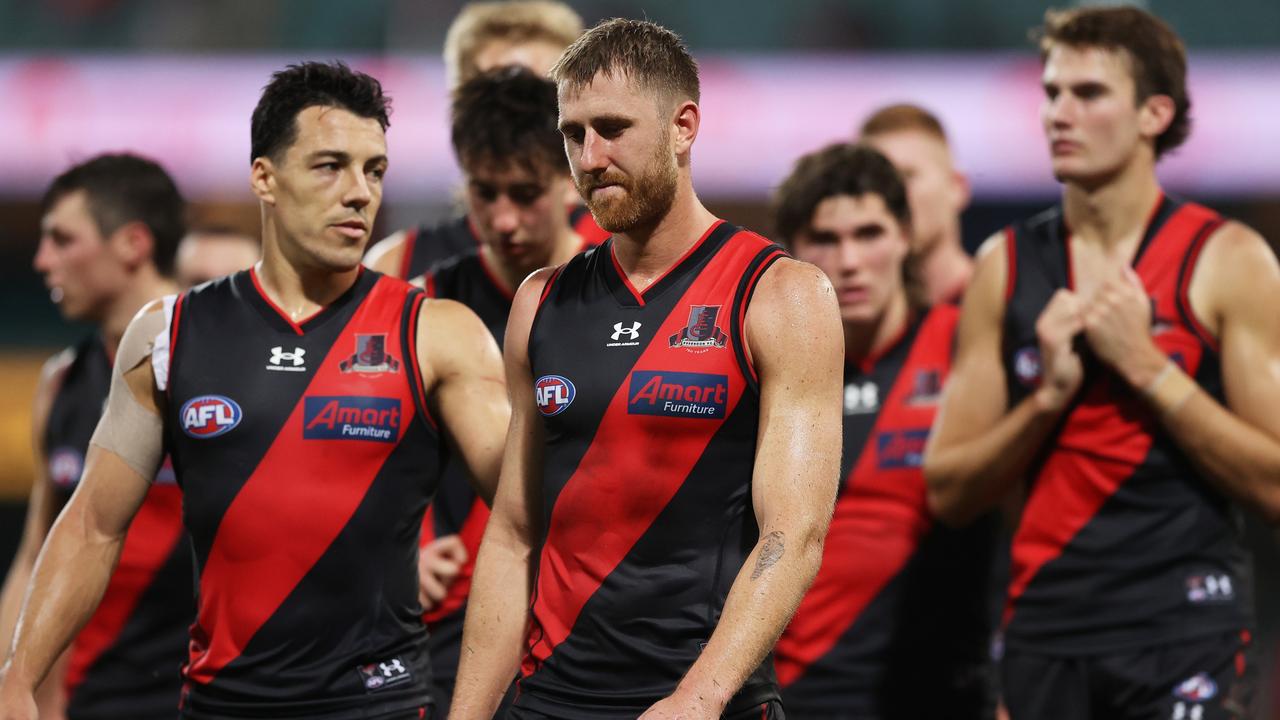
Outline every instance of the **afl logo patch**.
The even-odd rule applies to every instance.
[[[1181,682],[1174,690],[1175,697],[1188,702],[1201,703],[1208,701],[1218,694],[1218,685],[1206,672],[1202,672]]]
[[[1019,382],[1026,387],[1038,387],[1041,381],[1042,369],[1041,356],[1038,348],[1034,346],[1027,346],[1017,351],[1014,356],[1014,373]]]
[[[64,489],[72,489],[79,482],[83,467],[84,457],[77,449],[69,447],[61,447],[56,449],[50,454],[48,462],[48,470],[51,481],[58,487]]]
[[[218,395],[203,395],[187,401],[180,410],[180,420],[184,433],[193,438],[200,439],[208,439],[227,433],[238,425],[242,418],[241,408],[235,401],[227,397]]]
[[[538,408],[543,416],[548,417],[558,415],[571,405],[576,395],[576,390],[572,382],[563,376],[555,375],[547,375],[538,379],[535,384],[535,400]]]

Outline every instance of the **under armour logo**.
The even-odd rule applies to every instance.
[[[271,356],[269,360],[268,370],[291,371],[305,371],[305,349],[296,347],[290,352],[285,352],[282,346],[271,347]]]
[[[621,321],[613,325],[614,331],[611,337],[612,340],[619,341],[624,335],[629,340],[634,340],[638,339],[641,323],[635,320],[629,328],[625,327]]]
[[[878,386],[872,382],[850,383],[845,386],[844,397],[844,415],[850,415],[865,414],[875,412],[879,407]]]
[[[384,676],[388,678],[408,672],[401,662],[398,658],[390,661],[379,663],[379,668]]]

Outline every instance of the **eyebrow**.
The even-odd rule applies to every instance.
[[[348,163],[352,161],[352,155],[344,151],[336,150],[318,150],[307,155],[307,161],[310,162],[323,158],[331,158],[342,163]],[[388,164],[388,155],[382,154],[368,159],[364,164],[377,163]]]
[[[625,115],[605,114],[593,116],[586,121],[590,124],[605,123],[616,123],[629,124],[634,122],[633,118]],[[584,123],[574,120],[563,120],[558,123],[558,127],[562,132],[566,127],[573,126],[582,126]]]

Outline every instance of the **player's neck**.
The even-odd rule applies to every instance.
[[[101,318],[100,329],[105,347],[110,357],[114,357],[118,345],[128,325],[137,312],[149,303],[166,295],[178,292],[178,286],[170,279],[160,274],[154,266],[148,265],[138,271],[126,286],[125,290],[112,301]]]
[[[916,267],[919,278],[923,285],[927,303],[931,305],[952,300],[960,295],[967,286],[973,274],[973,260],[963,249],[957,228],[956,232],[948,234],[931,245],[926,253],[919,258]]]
[[[652,227],[642,227],[614,235],[614,249],[615,257],[634,287],[642,292],[655,280],[667,272],[705,233],[717,219],[699,200],[690,183],[684,181],[679,187],[670,209]]]
[[[869,358],[879,357],[902,336],[910,317],[910,304],[904,288],[899,287],[892,295],[883,313],[873,321],[865,323],[844,322],[846,361],[853,364],[861,364]]]
[[[1065,221],[1074,240],[1099,244],[1105,247],[1111,247],[1140,237],[1162,193],[1152,167],[1149,163],[1133,162],[1107,181],[1094,186],[1069,182],[1064,187],[1063,205]]]
[[[264,242],[262,260],[253,268],[259,283],[269,300],[296,322],[311,316],[337,299],[355,283],[360,273],[359,264],[347,271],[335,271],[325,268],[304,267],[301,263],[292,262],[282,253],[279,242]]]

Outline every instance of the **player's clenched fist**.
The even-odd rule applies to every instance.
[[[1083,376],[1083,369],[1080,357],[1074,350],[1072,344],[1074,339],[1083,329],[1082,305],[1078,296],[1073,291],[1058,289],[1036,321],[1036,332],[1041,354],[1042,372],[1042,382],[1037,394],[1041,402],[1049,409],[1060,409],[1067,404],[1080,386]]]
[[[1151,340],[1152,302],[1136,272],[1126,267],[1123,275],[1115,278],[1102,286],[1085,309],[1083,315],[1084,332],[1091,349],[1103,361],[1132,382],[1137,369],[1144,366],[1159,368],[1167,360]]]
[[[463,566],[468,561],[468,553],[460,537],[455,534],[434,539],[419,551],[419,599],[425,611],[434,610],[446,597],[449,590],[460,574]]]

